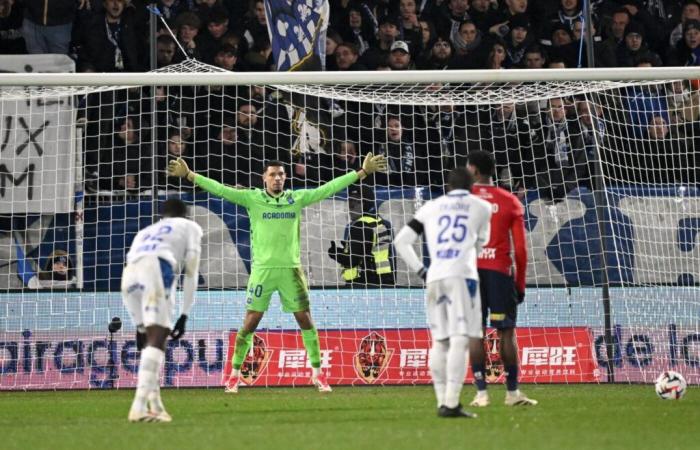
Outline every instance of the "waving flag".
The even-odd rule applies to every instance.
[[[265,9],[273,56],[278,71],[294,71],[325,70],[325,55],[326,35],[329,13],[329,0],[265,0]]]

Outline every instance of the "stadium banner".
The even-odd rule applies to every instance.
[[[353,330],[319,330],[322,353],[321,367],[332,384],[371,385],[427,384],[431,382],[429,367],[430,332],[426,329],[357,329]],[[521,381],[529,383],[574,383],[598,381],[597,363],[593,355],[592,336],[590,329],[583,327],[564,328],[521,328],[517,330],[521,364]],[[308,384],[311,373],[311,367],[299,333],[266,331],[256,334],[252,350],[240,370],[245,384],[271,386],[290,386]],[[495,330],[489,330],[486,346],[488,355],[487,381],[500,384],[504,380],[503,365],[498,354],[499,345]],[[233,355],[236,332],[229,334],[228,355]],[[231,363],[227,356],[224,377],[231,373]],[[464,381],[472,383],[473,377],[470,371]]]
[[[305,71],[324,70],[326,54],[326,35],[329,17],[329,0],[265,0],[264,4],[273,57],[277,71]]]
[[[72,96],[53,97],[49,100],[31,96],[23,90],[24,98],[15,100],[10,98],[0,101],[0,214],[23,214],[27,213],[44,214],[67,213],[72,210],[74,195],[75,113]],[[7,72],[75,72],[75,63],[66,55],[26,55],[16,56],[2,55],[0,59],[0,67]]]
[[[132,333],[117,333],[112,341],[105,336],[92,333],[74,333],[24,330],[20,333],[2,333],[0,344],[0,390],[29,389],[51,389],[122,388],[135,387],[139,356]],[[405,385],[430,383],[429,360],[430,335],[426,328],[416,329],[367,329],[319,330],[323,368],[333,385]],[[546,383],[597,382],[597,364],[593,351],[593,340],[590,329],[583,327],[544,328],[519,328],[517,335],[522,361],[521,382]],[[230,358],[235,340],[235,331],[197,332],[188,333],[182,340],[168,342],[162,376],[164,385],[174,387],[218,387],[231,371]],[[243,380],[249,386],[302,386],[310,384],[311,368],[300,335],[296,330],[262,330],[255,335],[254,345],[242,369]],[[493,353],[498,344],[489,338],[489,382],[503,382],[503,367]],[[469,373],[465,382],[474,381]]]

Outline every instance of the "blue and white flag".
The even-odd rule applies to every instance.
[[[325,70],[325,58],[326,34],[328,26],[329,8],[329,0],[265,0],[265,9],[273,56],[278,71],[298,71]]]

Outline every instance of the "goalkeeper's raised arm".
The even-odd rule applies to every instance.
[[[286,176],[283,162],[277,161],[267,161],[262,177],[265,189],[234,189],[192,172],[181,159],[169,162],[169,172],[171,176],[184,177],[212,194],[245,207],[249,216],[251,232],[252,264],[247,290],[246,315],[243,325],[238,331],[232,359],[232,372],[225,384],[227,393],[237,393],[241,367],[253,342],[253,334],[269,305],[273,293],[278,292],[284,311],[293,313],[302,331],[302,338],[312,369],[312,383],[322,392],[330,392],[331,388],[321,370],[320,344],[317,331],[310,313],[308,286],[301,264],[301,249],[300,226],[303,208],[330,196],[353,183],[386,168],[385,156],[368,154],[360,170],[346,174],[312,190],[284,191]]]

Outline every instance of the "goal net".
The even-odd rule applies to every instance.
[[[195,172],[232,186],[261,188],[263,162],[273,159],[284,162],[289,189],[312,189],[359,166],[367,152],[387,155],[390,170],[362,183],[362,190],[343,191],[303,210],[301,258],[311,289],[312,314],[320,331],[323,367],[332,384],[428,384],[428,351],[430,344],[423,305],[424,285],[396,256],[385,233],[363,246],[349,239],[350,207],[363,208],[390,233],[396,233],[423,203],[444,193],[445,171],[463,164],[474,149],[492,152],[497,164],[496,184],[514,193],[524,204],[527,233],[527,292],[517,316],[522,383],[652,382],[662,369],[680,370],[692,384],[700,381],[700,343],[698,290],[700,199],[697,188],[700,91],[686,76],[659,81],[531,81],[485,82],[468,72],[433,73],[431,79],[413,83],[406,75],[373,73],[374,81],[350,82],[349,74],[314,74],[313,83],[290,73],[290,82],[253,78],[190,61],[155,72],[120,78],[107,75],[69,80],[64,86],[40,87],[41,79],[29,76],[2,88],[0,129],[0,389],[134,387],[138,362],[133,325],[121,302],[119,287],[126,252],[137,230],[157,220],[159,202],[168,197],[184,198],[204,232],[199,288],[185,337],[168,343],[163,377],[165,386],[219,386],[228,370],[236,331],[243,319],[252,252],[249,221],[244,209],[203,192],[188,182],[166,177],[167,161],[181,156]],[[242,371],[246,384],[307,386],[311,370],[293,315],[283,313],[275,294]],[[496,332],[487,330],[489,382],[503,381]],[[382,268],[377,287],[364,266]],[[107,326],[117,317],[124,325],[112,334]]]

